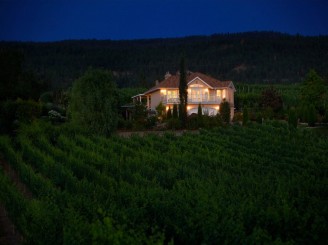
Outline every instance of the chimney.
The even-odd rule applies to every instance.
[[[156,86],[160,83],[159,82],[157,79],[155,82],[155,86]]]
[[[165,79],[169,79],[167,78],[171,77],[171,75],[169,71],[167,71],[165,75]]]

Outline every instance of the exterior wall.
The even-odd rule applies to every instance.
[[[208,110],[210,115],[216,115],[219,111],[220,102],[222,101],[224,97],[225,97],[228,102],[230,103],[231,109],[231,119],[233,118],[234,114],[234,91],[231,87],[222,89],[222,94],[221,101],[217,102],[211,101],[204,101],[200,102],[202,105],[203,110]],[[168,91],[178,91],[178,90],[170,89],[163,89],[162,91],[158,90],[154,92],[149,95],[151,97],[150,101],[150,105],[149,109],[154,110],[155,110],[156,106],[163,100],[163,104],[168,108],[169,107],[173,108],[173,101],[169,102],[169,100],[167,100],[170,96],[168,95]],[[198,107],[199,102],[195,103],[189,103],[187,106],[187,110],[189,116],[192,113],[197,113]],[[209,98],[214,98],[217,94],[217,90],[208,88],[208,89]],[[207,88],[207,87],[201,80],[197,79],[192,83],[189,85],[197,83],[200,84],[204,86],[204,88]],[[177,97],[179,96],[178,92],[177,93]],[[190,88],[189,86],[188,89]],[[189,98],[189,93],[188,96]]]
[[[157,91],[156,91],[152,93],[151,94],[151,103],[150,108],[151,110],[155,110],[156,106],[161,102],[161,95],[159,90]]]
[[[219,114],[219,105],[215,105],[211,104],[212,105],[205,105],[207,104],[203,105],[202,106],[203,115],[204,113],[208,113],[211,116],[215,116],[218,112]],[[198,105],[188,105],[187,107],[187,111],[188,115],[191,115],[193,113],[198,113]]]

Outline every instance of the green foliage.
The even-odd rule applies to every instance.
[[[136,130],[140,130],[144,129],[146,125],[148,111],[147,113],[147,107],[141,102],[137,101],[134,105],[133,116],[133,128]]]
[[[0,133],[10,133],[18,127],[18,123],[30,123],[39,118],[41,114],[41,107],[39,103],[32,100],[26,100],[18,99],[15,101],[7,101],[0,103]]]
[[[158,118],[159,116],[162,121],[165,117],[166,107],[163,105],[162,100],[156,107],[157,108],[155,108],[158,116]]]
[[[16,102],[16,117],[18,121],[25,123],[30,123],[36,119],[40,117],[41,111],[41,107],[39,103],[32,100],[25,101],[20,99],[19,98]]]
[[[6,100],[8,101],[0,102],[0,133],[9,133],[13,131],[15,127],[14,126],[14,121],[16,117],[16,104],[14,101]]]
[[[188,90],[187,81],[186,68],[185,59],[183,56],[180,61],[180,71],[179,90],[179,97],[180,101],[179,108],[179,116],[181,123],[182,127],[185,128],[187,124],[187,107],[188,95],[187,88]]]
[[[171,119],[167,120],[167,129],[171,129],[175,130],[183,128],[182,127],[181,122],[178,118],[172,117]]]
[[[282,97],[275,88],[271,86],[262,92],[259,103],[261,107],[265,109],[270,108],[275,114],[283,109],[283,104]]]
[[[243,109],[243,117],[242,122],[243,126],[246,126],[249,120],[248,109],[246,105]]]
[[[140,88],[134,88],[128,87],[130,88],[120,88],[117,90],[118,98],[118,105],[121,106],[125,104],[131,103],[131,97],[142,93],[148,89],[142,87]]]
[[[112,76],[110,72],[101,70],[89,69],[84,75],[74,82],[71,95],[69,109],[72,122],[80,125],[86,128],[91,132],[96,134],[109,135],[116,129],[118,120],[117,105],[118,101],[117,96],[117,89],[115,84],[112,79]]]
[[[14,143],[7,137],[0,137],[0,152],[15,170],[20,178],[34,194],[31,200],[20,193],[0,168],[0,200],[6,207],[10,216],[24,236],[26,244],[165,244],[171,241],[181,244],[325,244],[328,227],[326,219],[328,215],[326,195],[327,191],[326,150],[328,146],[327,138],[314,135],[309,129],[289,131],[289,124],[273,121],[258,125],[221,127],[177,136],[173,134],[137,136],[126,138],[114,136],[109,138],[86,134],[69,128],[65,125],[55,127],[50,124],[33,125],[23,127]]]
[[[230,119],[231,115],[230,106],[229,102],[224,99],[222,103],[221,101],[219,112],[220,110],[220,114],[224,123],[230,123]]]
[[[311,104],[315,106],[315,109],[323,115],[324,111],[324,101],[326,92],[326,88],[325,88],[323,79],[317,74],[315,70],[311,69],[306,76],[306,77],[301,87],[300,92],[301,103],[304,105],[308,105]]]
[[[317,120],[317,112],[314,105],[312,104],[310,104],[305,107],[305,114],[306,112],[305,116],[307,117],[305,117],[307,122],[310,127],[314,127]]]
[[[11,100],[15,100],[19,98],[26,100],[30,99],[37,100],[40,96],[41,93],[46,87],[45,83],[38,78],[33,72],[27,71],[23,69],[24,61],[24,56],[22,51],[17,51],[20,49],[5,48],[0,48],[0,101]]]
[[[178,118],[178,111],[177,104],[174,104],[173,107],[173,113],[172,117],[175,119]]]
[[[290,128],[293,129],[297,128],[298,119],[297,116],[296,110],[293,108],[292,107],[289,111],[288,116],[288,123]]]
[[[220,77],[235,81],[246,83],[258,83],[267,84],[278,83],[291,84],[301,81],[310,68],[314,68],[323,78],[328,77],[328,62],[326,56],[328,48],[328,36],[307,36],[293,35],[271,32],[248,32],[233,34],[217,34],[209,36],[204,36],[163,39],[139,40],[124,40],[120,41],[108,40],[79,40],[48,43],[18,42],[0,42],[0,50],[14,48],[23,52],[25,56],[24,67],[28,67],[42,75],[48,81],[52,81],[53,87],[65,87],[82,74],[90,66],[97,68],[108,67],[115,70],[115,81],[122,87],[130,87],[138,85],[144,87],[150,87],[156,79],[163,76],[167,70],[174,70],[178,67],[182,48],[188,60],[188,65],[195,71],[203,71],[215,77]],[[8,62],[9,58],[4,58],[3,62]]]

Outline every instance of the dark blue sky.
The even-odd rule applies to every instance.
[[[132,39],[166,37],[178,37],[192,35],[206,35],[217,33],[256,31],[275,31],[293,34],[312,35],[328,35],[328,0],[188,0],[65,0],[0,0],[0,40],[41,41],[53,41],[71,39]]]

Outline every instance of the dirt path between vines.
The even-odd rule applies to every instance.
[[[15,245],[22,244],[23,240],[22,236],[16,228],[12,221],[11,221],[5,208],[3,204],[0,203],[0,244],[3,245]],[[27,187],[20,179],[17,173],[7,162],[2,159],[0,159],[0,165],[2,168],[4,172],[14,184],[17,188],[27,199],[31,199],[32,198],[32,194]]]

